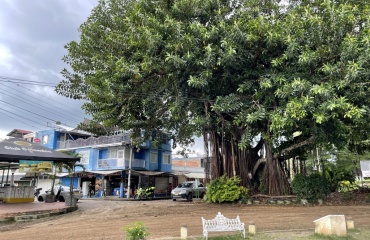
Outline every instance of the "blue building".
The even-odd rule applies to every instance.
[[[89,184],[92,183],[95,187],[96,196],[100,197],[104,193],[107,195],[125,196],[129,182],[128,176],[130,175],[130,197],[134,194],[136,189],[140,187],[147,188],[145,187],[156,186],[155,197],[170,196],[172,183],[171,146],[170,140],[167,135],[163,136],[163,141],[157,148],[150,140],[143,142],[139,148],[132,148],[130,136],[129,132],[117,131],[112,135],[106,136],[95,137],[86,132],[61,125],[56,125],[55,129],[40,131],[36,133],[35,139],[48,148],[78,153],[81,157],[81,161],[77,164],[84,167],[76,167],[73,184],[75,188],[80,188],[85,196],[88,195]],[[62,185],[70,185],[71,177],[61,177]]]

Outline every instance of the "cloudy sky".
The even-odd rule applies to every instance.
[[[14,129],[20,129],[34,131],[50,129],[55,120],[74,128],[86,116],[81,108],[82,102],[68,99],[56,94],[53,87],[62,79],[60,72],[64,67],[68,67],[61,59],[67,53],[63,46],[68,42],[79,39],[78,28],[89,16],[93,7],[97,5],[98,0],[0,0],[0,139]],[[196,138],[196,143],[191,149],[196,152],[203,152],[203,145],[200,139]]]
[[[58,121],[70,126],[76,126],[85,116],[80,107],[83,102],[68,99],[60,96],[55,93],[53,88],[62,78],[60,71],[67,66],[61,59],[67,53],[63,46],[72,40],[79,40],[78,27],[87,19],[93,7],[97,5],[98,0],[0,0],[0,139],[15,128],[33,131],[49,129],[51,124]]]

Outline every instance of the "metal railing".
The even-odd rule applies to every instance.
[[[118,145],[123,143],[125,144],[129,144],[131,139],[130,140],[130,136],[127,132],[127,134],[123,134],[110,136],[102,136],[97,138],[93,137],[92,137],[85,139],[80,138],[76,140],[58,141],[57,144],[57,149],[66,149],[77,148],[95,146],[113,145],[116,144]]]
[[[117,161],[117,159],[98,159],[98,164],[97,168],[100,169],[105,169],[124,168],[128,168],[129,164],[129,160],[125,160],[124,166],[118,166]],[[133,159],[131,165],[132,168],[145,168],[145,160],[143,159]]]

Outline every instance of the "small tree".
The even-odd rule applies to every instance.
[[[126,233],[126,239],[131,240],[141,240],[145,239],[145,237],[149,235],[149,233],[148,229],[144,224],[143,222],[137,222],[130,224],[125,227]]]

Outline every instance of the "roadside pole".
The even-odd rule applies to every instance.
[[[128,185],[127,190],[128,188],[127,193],[127,199],[130,199],[131,182],[131,169],[132,161],[133,153],[132,140],[131,138],[130,153],[129,167],[128,178]]]

